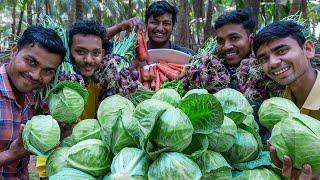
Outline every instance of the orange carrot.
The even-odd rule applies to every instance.
[[[177,67],[178,68],[183,68],[184,66],[185,65],[174,63],[168,63],[168,65]]]
[[[140,30],[138,30],[137,33],[137,46],[136,50],[138,58],[141,61],[145,61],[148,65],[150,62],[150,57],[148,51],[146,42],[144,37],[144,33]]]
[[[150,75],[149,80],[151,80],[155,79],[156,76],[155,73],[153,66],[150,66],[149,69],[149,77]]]
[[[156,76],[155,85],[155,89],[157,92],[160,88],[161,83],[160,80],[160,74],[158,68],[156,68]]]
[[[174,70],[181,72],[182,70],[182,68],[169,64],[167,65]]]
[[[169,79],[159,70],[158,70],[160,78],[160,81],[161,83]]]
[[[179,73],[178,71],[174,70],[167,65],[165,64],[157,64],[157,66],[162,73],[170,80],[173,80],[177,77]]]

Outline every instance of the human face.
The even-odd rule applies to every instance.
[[[28,45],[25,45],[22,49],[18,50],[16,45],[12,49],[11,60],[7,68],[7,72],[13,89],[19,93],[27,93],[32,91],[32,90],[46,86],[51,80],[55,73],[56,68],[58,67],[62,60],[61,55],[49,52],[44,48],[40,46],[36,43],[32,43]]]
[[[282,85],[288,85],[294,82],[301,77],[306,74],[306,72],[312,69],[310,62],[310,58],[314,57],[314,47],[311,41],[306,41],[303,46],[303,48],[301,48],[296,40],[289,36],[289,37],[277,39],[270,42],[264,44],[257,50],[256,54],[258,61],[262,64],[264,72],[272,79]]]
[[[148,19],[147,24],[147,30],[149,38],[149,39],[152,43],[159,44],[164,44],[168,42],[172,33],[173,29],[172,14],[166,13],[162,15],[157,17],[154,17],[152,16]]]
[[[223,26],[216,30],[216,34],[219,54],[221,54],[223,59],[231,66],[235,66],[240,64],[241,60],[245,58],[249,55],[250,51],[251,39],[252,39],[250,33],[245,29],[244,28],[242,24],[227,24]]]
[[[100,63],[103,59],[104,51],[102,48],[102,41],[100,37],[99,36],[91,35],[75,34],[72,39],[71,50],[71,54],[74,59],[76,65],[79,69],[82,76],[86,78],[90,78],[98,68]]]

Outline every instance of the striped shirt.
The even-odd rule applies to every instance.
[[[9,149],[10,145],[17,137],[19,133],[20,124],[26,124],[27,120],[31,118],[34,112],[33,108],[34,102],[32,92],[25,95],[24,103],[23,107],[17,103],[14,93],[12,89],[6,72],[6,68],[7,64],[3,64],[0,69],[0,152],[2,152]],[[28,179],[28,168],[29,156],[24,158],[7,166],[0,167],[0,179]]]

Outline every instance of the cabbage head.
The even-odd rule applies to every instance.
[[[231,148],[227,151],[222,153],[228,162],[232,165],[240,163],[247,162],[255,160],[258,156],[262,149],[262,146],[261,139],[258,133],[254,130],[251,128],[247,127],[246,126],[246,130],[244,129],[238,128],[238,133],[237,133],[235,142]],[[245,128],[245,127],[241,126],[241,127]]]
[[[46,162],[46,174],[47,176],[51,176],[57,173],[63,169],[64,168],[69,167],[67,160],[67,153],[69,149],[69,147],[58,147],[51,153]]]
[[[129,179],[134,180],[147,179],[148,167],[149,169],[150,162],[148,159],[147,154],[143,151],[139,149],[135,148],[124,148],[114,157],[111,166],[111,173],[109,176],[110,179],[114,180]]]
[[[54,148],[59,144],[60,136],[60,128],[57,121],[53,119],[51,115],[37,115],[39,116],[34,116],[28,121],[27,122],[22,134],[23,141],[25,149],[32,153],[36,155],[48,155],[46,154],[50,153],[50,150]]]
[[[161,89],[155,93],[152,97],[152,99],[157,99],[168,103],[174,106],[177,106],[179,103],[181,99],[181,98],[178,92],[173,89],[163,88],[165,89]]]
[[[100,136],[100,127],[99,122],[95,119],[86,119],[81,121],[73,127],[72,134],[74,138],[76,143],[87,139],[101,139]]]
[[[226,116],[224,116],[224,120],[222,126],[214,131],[214,132],[208,135],[209,147],[209,149],[214,151],[217,152],[223,152],[229,150],[233,145],[236,140],[237,132],[237,127],[233,120],[232,120]]]
[[[67,158],[68,163],[73,167],[94,176],[100,176],[106,174],[109,167],[110,167],[111,161],[111,154],[108,147],[104,145],[104,144],[101,140],[95,139],[89,139],[80,142],[71,147],[68,151]]]
[[[79,84],[75,82],[69,81],[62,81],[52,89],[49,93],[48,106],[49,106],[50,114],[58,121],[64,123],[72,123],[76,121],[78,117],[79,118],[83,111],[88,98],[88,93],[86,89],[84,88]]]
[[[190,95],[193,94],[209,94],[209,92],[205,89],[192,89],[190,90],[184,95],[182,99],[184,99]]]
[[[77,143],[73,135],[72,134],[68,136],[63,139],[62,140],[60,144],[60,147],[70,147],[76,144]]]
[[[291,159],[295,168],[301,169],[304,164],[310,164],[312,168],[312,173],[320,173],[320,121],[309,116],[302,114],[294,114],[293,116],[283,120],[276,124],[273,129],[271,135],[270,142],[275,148],[277,152],[277,155],[282,162],[284,155],[288,155]]]
[[[62,170],[52,176],[49,177],[49,180],[82,180],[97,180],[94,177],[79,170],[72,168],[63,168]]]
[[[98,109],[97,114],[98,120],[101,126],[101,137],[104,143],[111,148],[112,153],[118,153],[122,148],[127,147],[136,147],[138,144],[138,121],[133,118],[133,113],[135,108],[133,104],[126,98],[119,95],[114,95],[104,99],[101,103]]]
[[[243,120],[242,124],[246,124],[245,125],[250,127],[254,129],[255,131],[259,133],[259,129],[260,129],[258,124],[255,120],[254,116],[251,114],[252,115],[248,115],[244,121]]]
[[[252,114],[253,113],[253,109],[249,103],[245,96],[238,91],[230,88],[226,88],[221,90],[214,94],[214,95],[220,102],[222,106],[224,114],[234,121],[237,125],[241,124],[246,118],[247,116]]]
[[[164,148],[168,147],[173,151],[181,151],[185,149],[190,143],[192,139],[193,129],[193,127],[187,115],[177,108],[170,108],[165,111],[160,117],[157,123],[153,133],[152,141],[153,141],[160,147]]]
[[[300,113],[300,111],[298,107],[291,101],[287,99],[279,97],[272,97],[272,98],[265,100],[261,105],[258,112],[259,120],[263,126],[264,126],[270,130],[276,124],[280,121],[284,119],[286,119],[292,114],[296,113]]]
[[[185,180],[198,180],[202,177],[201,171],[198,165],[193,161],[184,155],[180,153],[176,152],[167,152],[169,153],[164,153],[160,155],[160,157],[153,162],[149,168],[148,175],[148,179],[151,180],[166,180],[170,179]]]
[[[195,161],[199,166],[201,170],[202,174],[202,180],[213,180],[211,179],[218,180],[228,180],[232,178],[231,168],[232,170],[232,168],[227,162],[222,155],[216,152],[212,151],[205,151],[200,158],[196,159]]]
[[[264,180],[262,179],[269,180],[281,180],[281,178],[274,172],[268,169],[264,168],[259,168],[251,170],[246,170],[242,171],[241,175],[234,178],[232,179],[239,180],[255,180],[259,179]]]
[[[183,154],[190,158],[194,160],[195,159],[199,158],[208,148],[209,144],[207,135],[201,134],[193,134],[192,136],[192,140],[188,147],[182,151]]]

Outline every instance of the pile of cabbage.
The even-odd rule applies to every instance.
[[[253,111],[252,107],[241,93],[232,89],[224,89],[214,94],[210,94],[204,89],[192,89],[182,97],[174,89],[161,89],[154,94],[134,105],[128,98],[117,95],[110,96],[102,101],[97,112],[97,119],[87,119],[81,121],[74,126],[71,135],[62,140],[59,146],[51,151],[47,161],[46,172],[50,179],[71,179],[76,177],[80,179],[205,179],[224,179],[254,177],[252,174],[273,179],[280,179],[279,175],[273,172],[268,151],[264,151],[258,132],[259,128],[252,115]]]

